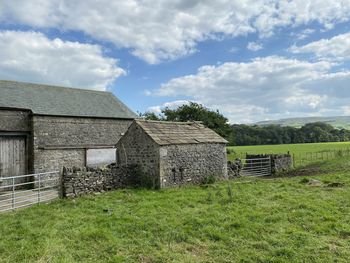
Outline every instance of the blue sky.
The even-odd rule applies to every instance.
[[[247,0],[195,1],[191,0],[99,1],[79,1],[57,0],[8,1],[0,0],[0,79],[6,79],[111,91],[136,112],[154,111],[159,113],[163,107],[176,107],[190,101],[196,101],[212,109],[218,109],[233,123],[246,123],[270,119],[310,116],[350,115],[350,0],[341,1],[323,0],[294,0],[288,1],[266,0]]]

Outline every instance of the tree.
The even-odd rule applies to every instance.
[[[140,117],[145,119],[148,120],[152,120],[157,121],[162,120],[161,116],[158,115],[153,112],[147,112],[143,113],[139,113],[139,115]]]

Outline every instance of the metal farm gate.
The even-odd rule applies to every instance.
[[[244,159],[241,159],[242,163],[242,168],[240,172],[240,175],[245,176],[267,176],[271,175],[271,160],[270,156],[265,158]]]
[[[41,203],[46,203],[60,196],[60,173],[56,171],[55,172],[51,172],[34,174],[17,176],[7,177],[0,177],[0,212],[12,210],[19,208],[30,206],[34,204]]]

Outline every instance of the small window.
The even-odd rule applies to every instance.
[[[176,169],[174,168],[172,169],[173,177],[173,182],[176,182]]]
[[[184,179],[184,170],[181,166],[181,168],[179,168],[180,174],[180,178],[182,182]]]
[[[116,161],[116,148],[102,148],[98,149],[87,149],[86,152],[86,166],[91,167],[101,166],[113,163],[117,162]]]

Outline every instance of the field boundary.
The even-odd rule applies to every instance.
[[[350,156],[350,148],[346,149],[333,150],[321,151],[312,152],[298,153],[294,153],[292,154],[293,158],[293,166],[296,167],[303,166],[317,162],[324,161],[332,160],[343,157]]]

